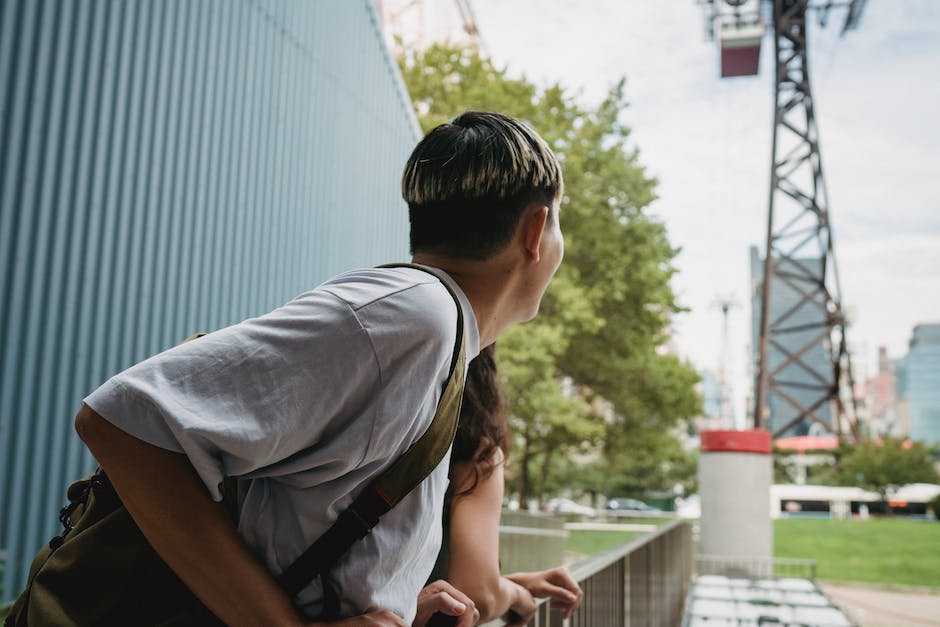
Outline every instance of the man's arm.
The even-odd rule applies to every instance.
[[[290,600],[272,577],[241,540],[221,504],[212,501],[204,485],[185,455],[155,447],[126,433],[103,418],[84,404],[76,418],[76,430],[106,472],[128,511],[155,550],[206,606],[228,625],[300,626],[304,624]]]

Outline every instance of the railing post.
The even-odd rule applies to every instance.
[[[618,589],[620,593],[620,602],[618,606],[620,613],[617,624],[623,626],[628,625],[629,607],[629,578],[628,557],[623,557],[618,562],[619,580]]]

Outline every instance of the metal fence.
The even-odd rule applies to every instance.
[[[499,562],[504,572],[514,572],[544,570],[563,563],[566,540],[569,534],[563,519],[552,515],[502,510],[499,531],[500,542]]]
[[[696,557],[696,574],[701,575],[722,575],[732,577],[759,578],[769,579],[780,578],[796,578],[816,580],[817,566],[815,560],[790,558],[770,558],[738,557],[714,555],[704,555]]]
[[[571,573],[584,590],[584,598],[578,610],[567,621],[546,602],[540,604],[536,615],[529,624],[536,627],[657,627],[680,624],[687,594],[691,581],[693,561],[691,528],[686,521],[674,521],[649,534],[608,550],[571,566]],[[507,624],[501,620],[489,623],[487,627],[497,627]]]

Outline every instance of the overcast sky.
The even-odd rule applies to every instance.
[[[473,0],[473,5],[486,49],[498,64],[539,83],[561,82],[586,103],[596,103],[619,78],[625,75],[630,109],[624,114],[647,171],[659,179],[658,199],[649,210],[665,222],[672,242],[681,247],[674,286],[682,303],[693,310],[675,319],[675,341],[679,352],[700,367],[717,367],[721,345],[721,314],[711,306],[717,296],[731,296],[743,306],[731,312],[731,365],[739,417],[746,392],[750,325],[748,247],[756,243],[763,251],[767,214],[773,106],[772,41],[765,37],[759,77],[719,80],[717,44],[705,42],[703,13],[694,0],[597,0]],[[814,22],[810,31],[811,75],[844,304],[855,317],[849,335],[863,374],[871,372],[878,345],[886,345],[892,357],[903,357],[914,324],[940,320],[940,6],[937,0],[869,0],[860,28],[839,39],[843,13],[833,11],[829,27],[822,31]]]

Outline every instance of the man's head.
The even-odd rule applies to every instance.
[[[556,208],[563,189],[562,173],[557,160],[549,147],[534,131],[520,121],[498,113],[469,111],[430,131],[415,148],[405,168],[402,181],[403,196],[408,204],[411,227],[410,243],[412,254],[427,253],[484,261],[505,247],[513,237],[525,210],[534,204],[549,208],[548,220],[557,221]]]

